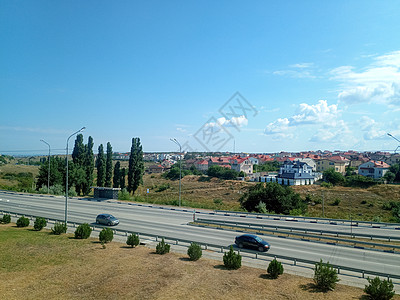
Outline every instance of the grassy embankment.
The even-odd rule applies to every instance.
[[[57,236],[52,235],[47,231],[36,232],[31,229],[16,228],[14,224],[0,225],[0,269],[2,276],[0,283],[0,295],[5,299],[179,299],[332,299],[359,299],[363,294],[362,289],[338,284],[334,292],[322,293],[315,290],[312,279],[291,275],[285,273],[276,280],[269,279],[266,274],[266,265],[264,270],[245,267],[232,271],[225,269],[222,262],[203,258],[196,262],[189,261],[186,255],[171,253],[164,255],[156,255],[154,250],[141,246],[133,249],[121,243],[111,242],[104,250],[98,241],[93,239],[83,240],[74,240],[72,234]],[[398,295],[393,299],[400,299]]]

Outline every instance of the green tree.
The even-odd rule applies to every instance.
[[[125,189],[126,187],[126,183],[124,182],[126,182],[125,178],[126,180],[126,175],[127,173],[126,168],[122,168],[120,174],[120,186],[121,190]]]
[[[76,137],[74,148],[72,154],[72,158],[74,163],[80,166],[83,166],[85,162],[85,146],[83,142],[83,136],[82,134],[78,134]]]
[[[317,288],[324,292],[326,292],[335,288],[336,284],[339,280],[336,270],[328,263],[324,264],[321,259],[319,263],[316,263],[314,271],[314,282]]]
[[[128,184],[127,189],[130,193],[134,194],[137,189],[142,182],[143,175],[144,171],[143,154],[142,147],[140,143],[140,138],[133,138],[132,143],[129,161],[128,180]]]
[[[135,234],[132,233],[132,234],[128,236],[126,243],[128,245],[132,247],[135,247],[139,245],[140,241],[139,236]]]
[[[118,161],[115,165],[113,175],[113,187],[115,188],[119,188],[120,186],[121,175],[120,168],[120,162]]]
[[[371,279],[368,277],[367,279],[369,284],[365,286],[364,291],[366,293],[369,295],[370,299],[379,300],[388,300],[392,299],[395,294],[393,290],[394,286],[391,280],[382,280],[378,277]]]
[[[230,251],[224,253],[223,260],[224,264],[227,269],[238,269],[242,266],[241,265],[242,258],[240,254],[236,254],[233,249],[233,248],[232,244],[230,247]]]
[[[345,178],[341,173],[337,172],[336,172],[334,168],[329,168],[323,172],[323,176],[324,180],[335,185],[341,184],[345,182]]]
[[[394,165],[390,166],[389,171],[386,173],[392,172],[390,173],[394,174],[394,178],[393,181],[396,182],[400,182],[400,164],[398,163],[396,164],[392,164]],[[393,175],[389,175],[387,176],[391,176]]]
[[[112,153],[113,155],[112,148],[110,142],[107,143],[106,160],[106,167],[105,182],[105,186],[107,187],[111,187],[112,175],[113,171],[112,158]]]
[[[50,186],[60,185],[64,186],[65,178],[65,159],[63,159],[59,157],[51,157],[50,160]],[[37,177],[37,187],[39,188],[43,186],[47,187],[48,179],[48,174],[49,168],[47,159],[45,160],[39,168],[39,173]]]
[[[89,135],[88,142],[88,143],[86,147],[85,164],[86,178],[87,180],[83,187],[85,195],[89,194],[91,190],[91,186],[93,186],[93,178],[94,164],[94,160],[93,145],[94,147],[93,138]]]
[[[278,213],[289,214],[291,210],[296,209],[303,211],[306,209],[306,204],[302,200],[299,194],[294,192],[290,187],[286,186],[282,186],[277,183],[273,182],[267,183],[259,183],[249,188],[247,192],[239,199],[242,207],[248,211],[256,211],[260,206],[260,202],[265,203],[265,209],[268,211]]]
[[[276,257],[275,259],[271,261],[269,265],[268,264],[267,272],[272,279],[274,279],[278,278],[279,275],[283,274],[284,269],[281,263],[276,260]]]
[[[100,146],[98,148],[98,154],[96,162],[97,172],[97,186],[102,187],[104,186],[105,182],[105,173],[106,169],[104,151],[103,146],[101,143]]]
[[[383,179],[384,179],[389,183],[393,183],[396,177],[396,174],[392,173],[391,171],[387,171],[383,177]]]

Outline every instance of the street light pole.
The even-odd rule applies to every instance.
[[[49,189],[50,173],[50,144],[49,144],[45,141],[43,139],[39,140],[41,141],[46,144],[47,144],[49,148],[48,161],[48,180],[47,191],[49,195]]]
[[[388,135],[397,141],[400,142],[400,140],[393,136],[392,134],[388,133],[386,134]],[[397,150],[400,146],[398,146],[394,152],[395,154]]]
[[[181,147],[180,143],[175,139],[177,138],[172,139],[172,137],[170,140],[179,146],[179,154],[180,152],[179,159],[179,166],[180,170],[179,177],[179,208],[181,205],[181,156],[182,150],[181,152]]]
[[[76,134],[83,131],[87,127],[82,127],[81,129],[75,132],[69,136],[67,140],[66,153],[66,190],[65,207],[65,224],[67,227],[68,215],[68,143],[70,138]]]

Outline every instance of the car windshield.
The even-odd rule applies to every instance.
[[[255,238],[257,242],[262,243],[263,241],[260,237],[256,236]]]

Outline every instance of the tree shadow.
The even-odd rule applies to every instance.
[[[192,261],[187,257],[180,257],[179,259],[182,261]]]
[[[262,274],[258,277],[260,278],[270,280],[275,280],[275,278],[273,278],[268,274]]]
[[[300,285],[300,288],[305,291],[307,291],[311,293],[327,293],[323,291],[319,288],[313,283],[306,283],[308,284],[304,284]]]

